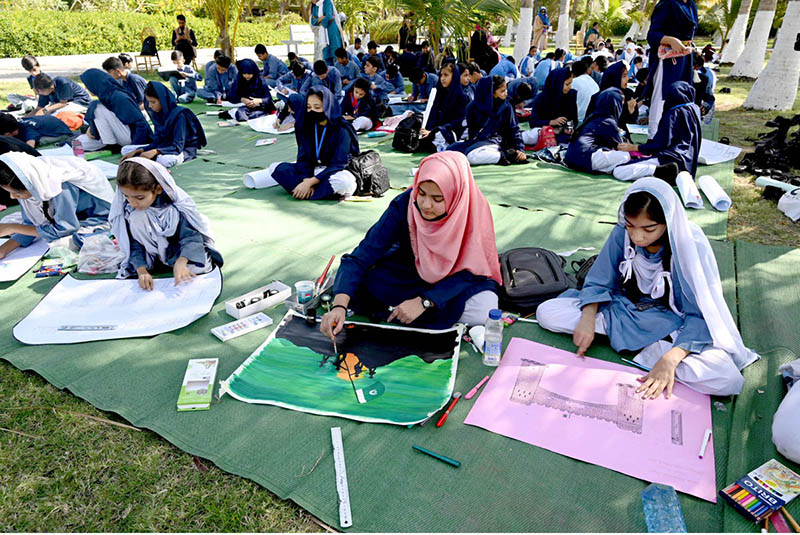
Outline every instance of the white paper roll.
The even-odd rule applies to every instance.
[[[728,211],[731,206],[732,202],[728,195],[715,179],[713,176],[707,175],[703,175],[698,180],[699,186],[714,208],[719,211]]]
[[[249,188],[256,189],[262,189],[271,187],[277,185],[277,183],[272,176],[272,171],[270,168],[248,173],[244,175],[244,185]]]
[[[677,175],[676,182],[685,207],[698,209],[702,208],[704,203],[695,183],[690,173],[683,171]]]

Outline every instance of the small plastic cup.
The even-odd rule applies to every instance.
[[[304,304],[312,300],[314,287],[314,282],[309,280],[303,280],[295,283],[295,288],[296,290],[298,303]]]

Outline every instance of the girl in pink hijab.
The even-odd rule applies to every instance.
[[[447,328],[455,323],[482,324],[486,320],[489,310],[498,306],[497,292],[501,277],[490,206],[474,181],[468,161],[461,152],[445,151],[426,157],[421,163],[412,187],[395,198],[379,220],[352,253],[343,256],[335,279],[333,308],[322,318],[322,332],[331,337],[342,329],[348,308],[380,320],[427,328]]]

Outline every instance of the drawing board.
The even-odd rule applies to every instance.
[[[41,238],[37,238],[27,247],[19,247],[0,260],[0,282],[4,282],[15,281],[22,277],[25,273],[32,269],[42,256],[49,251],[49,246],[47,242]],[[8,238],[0,238],[0,246],[8,240]]]
[[[710,398],[681,384],[675,384],[672,397],[643,400],[635,391],[644,372],[625,366],[589,358],[580,359],[573,353],[515,337],[509,344],[499,366],[473,406],[464,423],[472,425],[571,457],[651,482],[671,485],[677,490],[716,503],[716,482],[713,438],[703,458],[699,458],[699,451],[706,429],[712,429]]]
[[[62,344],[111,339],[152,336],[181,328],[208,314],[222,289],[222,277],[218,267],[213,271],[176,286],[173,278],[153,278],[154,288],[151,292],[139,288],[137,279],[117,279],[79,280],[70,275],[64,277],[13,330],[13,336],[22,343],[31,345],[44,344]]]
[[[337,338],[337,352],[332,341],[320,332],[319,319],[310,326],[303,315],[289,311],[272,334],[221,386],[220,395],[228,394],[247,403],[268,404],[309,413],[342,417],[360,421],[406,425],[424,421],[446,404],[452,394],[457,369],[462,329],[461,325],[445,330],[428,330],[389,325],[348,322]]]

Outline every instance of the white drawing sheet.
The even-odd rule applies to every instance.
[[[13,330],[14,337],[22,343],[31,345],[46,344],[63,344],[112,339],[152,336],[181,328],[208,314],[221,291],[222,279],[219,268],[215,268],[211,273],[199,275],[190,281],[176,286],[173,278],[154,279],[154,289],[150,291],[140,290],[137,279],[124,279],[79,280],[69,275],[63,278]]]
[[[285,134],[294,133],[294,127],[284,130],[279,130],[275,125],[277,121],[277,114],[272,114],[259,117],[255,119],[251,119],[247,121],[248,126],[255,131],[264,133],[275,134]]]
[[[700,152],[698,159],[699,163],[706,165],[712,165],[725,162],[736,159],[742,151],[741,148],[713,141],[704,138],[701,143]]]
[[[38,238],[27,247],[20,247],[14,250],[7,256],[0,260],[0,282],[4,282],[15,281],[22,277],[27,271],[31,270],[36,263],[49,249],[48,243],[40,238]],[[0,246],[8,240],[8,238],[0,238]]]

